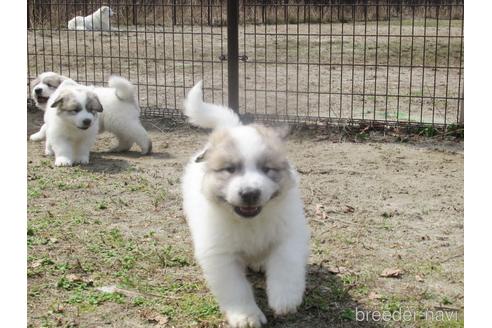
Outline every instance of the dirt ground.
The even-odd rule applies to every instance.
[[[393,19],[392,21],[321,24],[244,25],[239,28],[239,54],[249,57],[239,63],[240,112],[297,117],[343,119],[366,119],[456,124],[459,116],[458,109],[462,104],[463,84],[463,59],[462,20],[417,19],[413,21]],[[205,96],[215,102],[225,103],[227,99],[227,61],[223,59],[227,52],[227,29],[223,26],[161,26],[165,22],[157,21],[146,26],[121,26],[125,21],[114,20],[113,32],[78,32],[55,29],[28,30],[28,49],[29,79],[33,80],[39,73],[50,70],[66,75],[82,83],[104,84],[111,74],[120,74],[137,85],[141,107],[179,112],[185,92],[199,80],[204,79]]]
[[[263,275],[251,275],[258,301],[268,318],[270,327],[463,327],[463,144],[427,139],[413,143],[377,142],[368,140],[362,143],[344,142],[311,133],[294,132],[288,143],[290,158],[299,170],[306,214],[312,231],[311,252],[306,295],[298,313],[284,318],[275,318],[266,303]],[[154,143],[154,154],[142,158],[136,150],[122,155],[106,152],[116,140],[108,133],[99,136],[89,165],[55,169],[52,158],[43,157],[43,143],[28,142],[28,327],[213,327],[224,326],[218,307],[207,288],[193,256],[190,235],[181,209],[180,178],[185,162],[206,140],[206,132],[168,121],[145,121]],[[371,320],[358,321],[358,310],[394,313],[409,311],[416,315],[410,321],[394,320],[385,323]],[[28,116],[28,134],[41,125],[41,114],[31,112]],[[439,311],[451,315],[447,319],[437,316]]]

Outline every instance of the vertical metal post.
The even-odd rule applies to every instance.
[[[262,0],[262,24],[266,24],[266,10],[267,0]]]
[[[176,7],[177,5],[176,0],[173,0],[172,3],[172,25],[175,26],[177,24],[176,19]]]
[[[464,103],[463,101],[460,112],[459,123],[460,125],[464,125]]]
[[[228,49],[228,53],[227,57],[228,63],[228,106],[236,112],[240,111],[239,110],[239,76],[238,55],[238,36],[239,14],[239,1],[235,0],[227,0],[227,27]]]
[[[31,5],[30,7],[31,1],[29,0],[27,2],[27,27],[28,29],[32,27],[31,24]]]
[[[133,0],[132,3],[132,9],[133,21],[133,25],[137,26],[137,13],[136,0]]]

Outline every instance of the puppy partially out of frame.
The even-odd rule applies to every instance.
[[[46,144],[45,151],[46,155],[55,155],[55,166],[71,166],[74,164],[85,164],[89,163],[90,150],[95,142],[98,131],[98,114],[104,110],[96,94],[88,87],[82,86],[71,80],[65,80],[50,97],[48,101],[44,117],[46,126]]]
[[[97,30],[110,31],[111,28],[110,23],[110,17],[113,16],[113,12],[110,7],[106,6],[102,6],[93,13],[85,17],[81,16],[77,16],[71,19],[68,23],[68,30]]]
[[[62,82],[70,79],[62,75],[52,72],[44,72],[39,75],[32,83],[32,95],[31,95],[35,102],[36,107],[44,111],[46,110],[46,106],[50,96],[55,92]],[[29,140],[36,141],[41,141],[45,139],[46,135],[46,124],[44,124],[38,132],[31,135]]]
[[[127,80],[118,76],[111,76],[108,82],[108,87],[94,87],[93,91],[97,96],[104,109],[100,116],[99,123],[99,132],[107,131],[112,133],[118,138],[118,145],[110,151],[121,152],[129,150],[135,142],[140,146],[142,155],[149,154],[152,149],[152,143],[140,121],[140,108],[136,99],[136,94],[135,87]],[[49,97],[56,89],[53,89],[55,85],[50,81],[59,80],[67,80],[68,78],[52,72],[49,72],[39,75],[39,81],[44,81],[33,86],[33,96],[37,104],[36,93],[42,94]],[[44,124],[38,132],[30,136],[30,140],[35,141],[40,141],[45,139],[46,124]],[[48,76],[50,82],[46,82],[44,76]],[[50,83],[50,87],[46,87],[46,83]],[[39,88],[44,91],[38,93]]]
[[[44,72],[37,76],[37,77],[32,83],[32,97],[34,100],[37,107],[45,112],[47,102],[49,98],[56,90],[60,84],[68,78],[62,75],[58,74],[54,72]]]
[[[195,254],[211,290],[225,315],[231,327],[258,327],[267,322],[266,318],[255,302],[252,289],[246,277],[246,267],[257,270],[265,270],[266,276],[268,303],[277,316],[295,312],[302,301],[305,288],[306,265],[309,253],[309,232],[298,187],[297,173],[286,157],[282,131],[259,125],[242,125],[238,116],[228,108],[202,102],[202,84],[200,81],[188,94],[185,104],[185,114],[191,123],[200,127],[213,129],[205,148],[192,158],[186,167],[182,184],[185,214],[192,234]]]

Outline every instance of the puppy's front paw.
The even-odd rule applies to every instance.
[[[32,134],[29,138],[31,141],[38,142],[43,140],[44,139],[44,135],[41,133],[40,132]]]
[[[226,313],[227,321],[231,328],[254,328],[261,327],[262,324],[266,324],[267,321],[265,316],[258,307],[256,310],[249,312],[243,311],[245,312],[235,311],[229,311]]]
[[[297,307],[301,304],[302,300],[302,294],[300,295],[278,295],[275,297],[269,297],[269,305],[273,310],[276,316],[281,316],[297,312]]]
[[[69,159],[64,157],[57,157],[55,161],[55,166],[72,166],[73,164],[72,160]]]

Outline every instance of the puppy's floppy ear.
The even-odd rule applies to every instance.
[[[103,108],[96,94],[92,92],[88,92],[87,97],[87,102],[86,107],[88,111],[93,112],[103,112]]]
[[[65,79],[66,81],[66,78],[62,76],[57,76],[56,79],[56,87],[57,87],[61,84],[62,84]]]
[[[67,92],[65,91],[61,91],[55,100],[51,105],[51,107],[59,107],[63,105],[66,95],[67,97]]]
[[[209,149],[207,148],[209,147],[205,148],[196,158],[195,156],[195,163],[205,162],[204,161],[206,160],[206,156]]]
[[[60,85],[66,86],[69,85],[73,85],[75,86],[79,84],[75,81],[69,78],[63,77],[62,79],[62,83]]]

